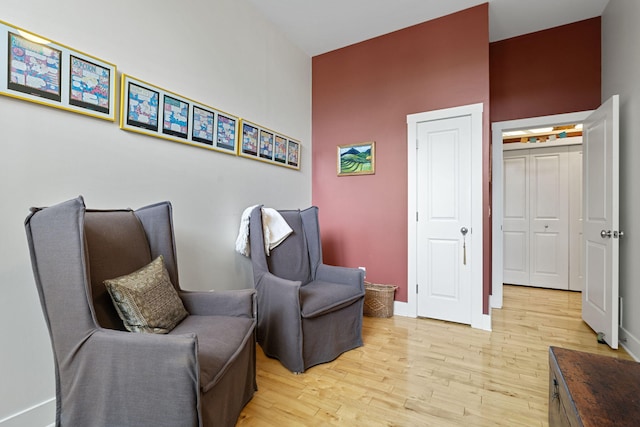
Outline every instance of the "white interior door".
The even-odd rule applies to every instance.
[[[567,147],[530,149],[530,200],[531,204],[530,217],[530,284],[534,286],[559,289],[568,289],[568,162]]]
[[[504,166],[503,170],[504,182],[503,190],[504,194],[503,240],[504,244],[503,261],[504,273],[503,282],[510,284],[529,285],[529,208],[529,150],[515,150],[504,153]]]
[[[616,350],[618,346],[618,316],[619,310],[618,287],[619,215],[618,207],[619,195],[618,123],[619,117],[619,100],[616,94],[594,112],[584,123],[583,136],[583,171],[584,199],[583,218],[584,260],[584,283],[582,311],[582,318],[593,330],[602,335],[607,344]]]
[[[450,118],[417,123],[417,209],[418,213],[417,234],[417,248],[418,316],[434,318],[467,324],[471,324],[471,274],[473,235],[471,227],[471,152],[471,116]]]

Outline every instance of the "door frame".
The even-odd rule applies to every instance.
[[[417,203],[417,123],[422,122],[446,119],[463,116],[471,116],[471,145],[472,149],[471,160],[472,167],[471,174],[472,187],[471,192],[471,229],[474,238],[470,250],[470,257],[472,261],[471,272],[471,327],[480,329],[491,330],[491,314],[483,315],[483,207],[482,201],[483,193],[482,132],[483,103],[479,103],[407,115],[408,136],[407,141],[407,149],[408,201],[407,209],[408,229],[408,280],[407,284],[408,298],[407,303],[395,301],[394,308],[397,314],[412,317],[417,317],[417,225],[416,221]]]
[[[538,128],[583,122],[594,110],[578,112],[512,120],[492,123],[492,172],[491,176],[492,186],[492,205],[491,209],[492,223],[492,292],[490,296],[490,307],[500,309],[503,305],[503,236],[502,232],[504,207],[503,202],[503,155],[502,132],[526,128]]]

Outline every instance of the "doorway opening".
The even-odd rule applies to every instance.
[[[523,129],[536,129],[560,126],[584,122],[593,111],[580,112],[523,119],[492,123],[492,130],[492,224],[492,293],[490,297],[490,308],[501,308],[503,303],[504,263],[504,241],[503,237],[504,221],[504,166],[503,143],[503,133]]]
[[[582,289],[582,265],[581,261],[582,235],[582,124],[570,124],[551,127],[503,132],[503,251],[503,283],[508,284],[577,291]]]

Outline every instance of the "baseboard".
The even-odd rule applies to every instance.
[[[502,308],[503,301],[502,296],[498,297],[497,295],[493,294],[489,296],[490,300],[490,306],[491,308],[500,309]]]
[[[621,327],[619,329],[619,341],[621,345],[636,361],[640,361],[640,340],[628,331]]]
[[[416,318],[415,308],[409,304],[405,302],[394,301],[394,315],[413,318]],[[471,327],[487,331],[492,331],[491,316],[489,315],[482,314],[477,320],[472,322]]]
[[[394,315],[396,315],[406,317],[416,318],[415,308],[410,307],[408,303],[406,302],[394,301]]]
[[[22,427],[26,426],[43,427],[53,427],[55,423],[56,401],[54,397],[3,419],[0,419],[0,427]]]
[[[491,316],[487,314],[482,314],[482,315],[478,317],[477,321],[472,322],[472,328],[480,329],[483,330],[488,331],[492,331],[492,325]]]

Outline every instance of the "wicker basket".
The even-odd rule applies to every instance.
[[[372,317],[393,317],[394,295],[397,285],[374,284],[365,281],[365,296],[363,314]]]

